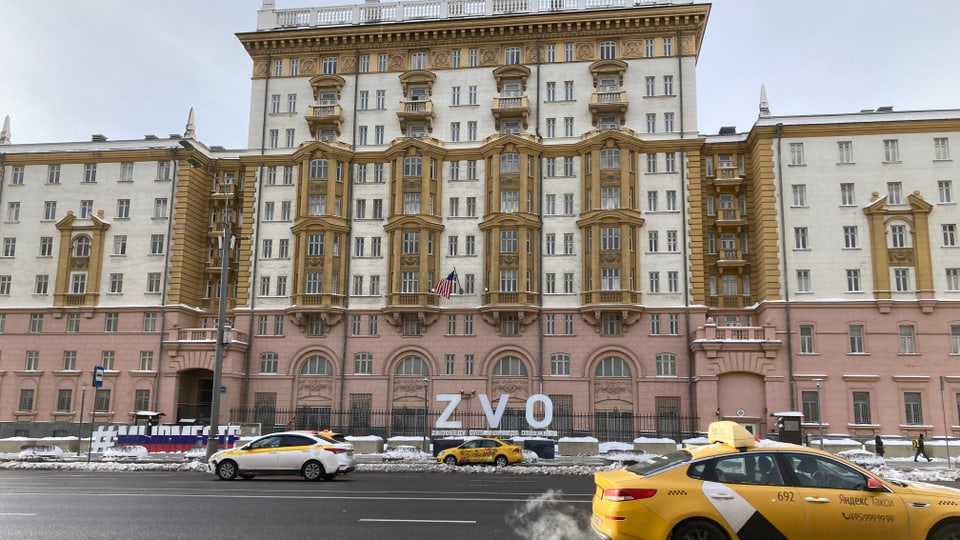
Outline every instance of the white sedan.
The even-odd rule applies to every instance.
[[[233,480],[238,476],[247,479],[260,475],[291,474],[300,475],[307,480],[333,479],[337,474],[352,471],[352,444],[350,449],[336,447],[320,435],[302,431],[300,432],[281,432],[262,436],[242,446],[217,452],[208,461],[208,470],[222,480]],[[342,461],[337,455],[349,452],[351,460],[349,464]]]

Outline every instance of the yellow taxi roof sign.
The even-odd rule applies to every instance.
[[[730,421],[718,421],[710,424],[708,430],[708,438],[711,443],[719,442],[735,448],[740,448],[753,447],[755,444],[755,436],[738,423]]]

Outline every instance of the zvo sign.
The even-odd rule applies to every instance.
[[[541,394],[535,394],[526,399],[525,416],[527,424],[533,429],[546,429],[552,421],[553,411],[553,405],[551,400],[548,396]],[[434,427],[438,429],[462,429],[462,421],[450,420],[450,416],[455,412],[461,400],[461,394],[438,394],[435,399],[449,403],[440,415]],[[479,399],[490,429],[498,429],[509,399],[510,394],[502,394],[498,400],[496,409],[494,412],[487,394],[479,394]],[[543,418],[537,420],[534,415],[534,405],[539,402],[543,404]]]

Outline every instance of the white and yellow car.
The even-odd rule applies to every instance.
[[[217,452],[208,461],[208,470],[222,480],[233,480],[238,476],[247,479],[260,475],[291,474],[301,475],[307,480],[333,479],[337,474],[344,474],[354,469],[353,447],[349,444],[339,443],[326,438],[315,432],[293,431],[264,435],[242,446]]]
[[[923,483],[887,480],[827,452],[803,446],[755,440],[752,434],[735,422],[716,422],[709,427],[710,445],[677,451],[622,469],[595,473],[592,527],[601,538],[615,540],[960,540],[960,490]]]

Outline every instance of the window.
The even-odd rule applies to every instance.
[[[908,247],[907,238],[906,226],[895,224],[890,226],[889,235],[890,247],[895,248],[901,248]]]
[[[938,182],[938,186],[939,202],[944,204],[948,203],[952,203],[952,181],[948,180],[942,180]]]
[[[894,290],[897,292],[908,292],[913,291],[910,276],[910,272],[909,268],[893,268],[894,278]]]
[[[62,369],[65,371],[75,371],[76,367],[77,351],[73,350],[66,350],[63,354],[63,360]]]
[[[147,273],[147,293],[157,294],[161,292],[161,273],[157,272]]]
[[[623,358],[616,356],[609,356],[603,358],[596,366],[594,375],[597,377],[631,377],[631,371],[629,366]]]
[[[664,115],[664,131],[669,133],[674,131],[674,123],[675,113],[671,112],[665,112]]]
[[[111,390],[100,388],[95,390],[94,403],[94,411],[99,412],[110,412],[110,404]]]
[[[912,325],[899,325],[899,354],[916,354],[915,333],[915,327]]]
[[[865,352],[864,345],[864,329],[863,325],[848,325],[849,349],[850,354],[862,354]]]
[[[574,47],[573,43],[564,43],[564,62],[574,62]]]
[[[382,53],[378,55],[378,72],[387,72],[387,54]]]
[[[654,253],[659,251],[659,231],[648,231],[648,252]]]
[[[808,238],[808,227],[794,227],[795,245],[795,249],[802,250],[809,249]]]
[[[904,392],[905,418],[906,424],[914,425],[923,424],[921,394],[918,392]]]
[[[656,376],[667,377],[675,377],[677,374],[677,368],[676,357],[674,354],[666,353],[656,354]]]
[[[797,270],[797,292],[800,293],[808,292],[812,292],[812,289],[810,287],[810,270]]]
[[[956,224],[942,224],[943,242],[944,247],[957,247],[956,230]]]
[[[23,185],[24,181],[24,166],[13,166],[12,168],[11,185]]]
[[[322,74],[337,74],[338,57],[324,57],[322,60]]]
[[[852,393],[853,399],[854,424],[871,424],[870,393],[860,391]]]
[[[564,233],[563,242],[564,240],[564,255],[574,255],[574,233]]]
[[[800,353],[805,354],[811,354],[815,353],[814,342],[814,327],[811,325],[799,325],[800,347]]]
[[[164,253],[165,243],[165,235],[161,234],[151,234],[150,250],[150,254],[155,255],[160,255]]]
[[[846,274],[847,292],[862,292],[861,285],[861,274],[859,269],[847,269]]]
[[[8,208],[7,221],[20,221],[20,202],[8,202]]]
[[[841,205],[846,206],[855,205],[855,189],[853,183],[840,183],[841,193]]]
[[[306,359],[301,366],[299,371],[300,375],[328,376],[333,375],[333,371],[331,363],[324,357],[319,355],[313,355]]]
[[[564,100],[568,101],[572,101],[575,99],[574,94],[574,81],[564,81]]]
[[[551,355],[551,362],[550,366],[551,372],[550,374],[556,376],[570,376],[570,355],[565,353],[555,353]]]
[[[134,395],[134,407],[136,411],[147,410],[151,410],[150,403],[150,390],[146,389],[136,389]]]
[[[947,282],[946,286],[947,290],[953,292],[960,291],[960,268],[946,268],[946,280]]]
[[[801,393],[803,417],[805,422],[820,423],[819,404],[819,391],[802,391]]]
[[[673,42],[672,38],[666,37],[663,40],[663,56],[672,56],[672,48]]]
[[[621,316],[619,314],[611,313],[604,313],[601,317],[601,327],[600,334],[606,336],[620,336],[623,332],[623,324]]]
[[[849,164],[853,163],[852,152],[852,141],[838,141],[838,164]]]
[[[616,42],[610,41],[600,42],[600,59],[617,59],[616,50]]]
[[[656,133],[656,113],[648,113],[645,115],[646,121],[646,133]]]
[[[156,313],[143,313],[143,321],[142,328],[143,332],[156,332],[157,328],[158,314]]]
[[[898,140],[894,139],[883,140],[884,152],[884,162],[892,163],[893,162],[900,162]]]
[[[505,47],[504,50],[504,64],[510,65],[521,64],[521,51],[519,47]]]
[[[158,219],[162,219],[167,217],[168,201],[166,198],[156,198],[154,203],[154,207],[153,218]]]
[[[806,187],[805,184],[794,184],[792,186],[793,202],[792,206],[797,207],[806,207],[807,205]]]
[[[118,294],[123,292],[123,273],[111,273],[109,277],[110,285],[110,293]]]
[[[18,411],[33,411],[34,401],[34,397],[35,389],[21,389],[19,398]]]
[[[797,166],[804,165],[804,158],[803,143],[790,143],[789,147],[790,151],[790,165]]]
[[[59,412],[68,412],[71,410],[72,400],[72,389],[58,389],[57,409],[55,409]]]
[[[950,158],[949,154],[948,139],[946,138],[934,138],[935,160],[949,160]]]
[[[85,164],[84,166],[83,183],[96,183],[96,172],[97,168],[96,164]]]
[[[960,325],[951,325],[951,354],[960,354]]]

